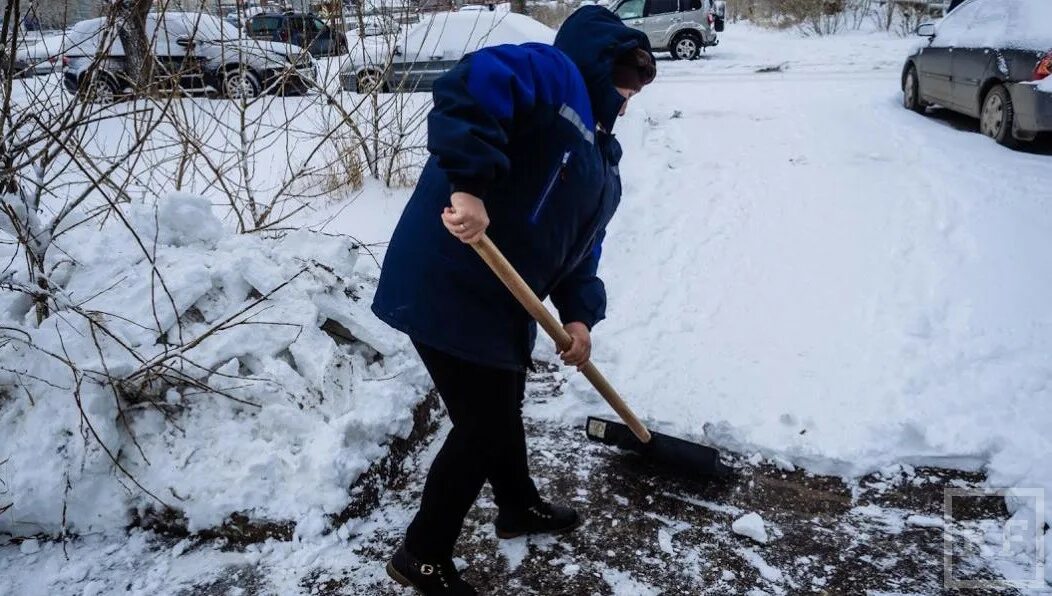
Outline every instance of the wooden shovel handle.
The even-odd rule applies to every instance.
[[[527,284],[487,235],[483,234],[480,239],[471,245],[497,276],[521,304],[555,342],[560,350],[568,348],[572,342],[571,337],[555,317],[549,312]],[[589,360],[579,369],[642,443],[649,443],[651,439],[650,433],[597,368]]]

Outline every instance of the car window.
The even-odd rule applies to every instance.
[[[966,39],[970,29],[982,23],[977,23],[977,17],[984,0],[977,0],[959,7],[937,24],[936,35],[932,45],[936,47],[947,47],[956,45]]]
[[[323,21],[314,17],[311,22],[313,26],[315,31],[323,31],[326,27]]]
[[[678,0],[650,0],[647,7],[647,16],[651,16],[678,12]]]
[[[617,7],[616,12],[617,16],[623,20],[639,18],[643,16],[643,12],[645,1],[643,0],[627,0]]]
[[[311,31],[311,27],[308,23],[308,20],[301,17],[292,17],[286,20],[287,25],[293,32],[300,33]]]
[[[697,11],[702,9],[702,0],[680,0],[680,10],[685,12],[686,11]]]
[[[249,32],[255,34],[273,34],[273,32],[277,30],[280,24],[280,18],[272,16],[258,16],[252,18],[249,24]]]

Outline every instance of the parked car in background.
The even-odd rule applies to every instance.
[[[242,9],[236,9],[228,11],[224,17],[224,20],[236,27],[240,29],[244,27],[244,22],[256,15],[265,12],[261,7],[255,6],[246,6]]]
[[[248,36],[254,39],[292,44],[307,49],[314,57],[342,55],[347,53],[348,44],[344,34],[328,26],[318,17],[303,13],[285,12],[287,13],[262,13],[254,15],[246,21],[245,29]]]
[[[363,36],[368,37],[383,35],[394,35],[398,33],[400,28],[394,18],[388,15],[376,14],[362,16],[361,28]],[[358,16],[354,14],[345,14],[344,18],[348,31],[356,34],[359,30],[359,23]]]
[[[30,76],[50,74],[61,69],[62,63],[61,57],[66,43],[66,31],[48,31],[46,32],[28,32],[16,43],[14,64],[16,76]]]
[[[936,24],[923,24],[916,31],[929,40],[907,57],[902,73],[903,104],[909,109],[923,113],[932,103],[979,119],[981,132],[1002,144],[1012,146],[1023,140],[1033,140],[1038,133],[1052,130],[1052,87],[1047,80],[1052,74],[1052,0],[967,0]]]
[[[704,48],[714,46],[720,43],[713,26],[717,21],[715,7],[712,0],[618,0],[610,9],[629,26],[643,31],[648,37],[654,51],[669,51],[673,59],[693,60],[699,57]],[[719,20],[722,28],[722,16]]]
[[[378,45],[363,57],[356,52],[352,52],[340,75],[343,90],[362,93],[371,91],[392,92],[396,91],[415,92],[430,91],[435,80],[455,65],[465,54],[480,48],[503,44],[519,44],[529,42],[553,43],[555,31],[523,14],[488,11],[477,11],[436,13],[424,18],[407,31],[389,51]]]
[[[293,45],[245,38],[239,30],[217,17],[196,13],[167,12],[162,15],[150,13],[147,18],[147,35],[152,39],[155,58],[154,74],[159,84],[187,93],[218,93],[229,98],[251,98],[265,92],[305,92],[317,77],[315,62],[306,51]],[[108,102],[131,94],[124,50],[112,27],[104,17],[76,23],[70,34],[63,79],[66,89],[94,101]]]

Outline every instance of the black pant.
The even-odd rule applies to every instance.
[[[525,390],[526,373],[483,366],[466,361],[413,341],[449,413],[453,426],[430,468],[423,491],[421,507],[406,532],[406,549],[422,559],[447,559],[451,557],[465,517],[487,479],[491,483],[496,503],[500,509],[523,509],[537,504],[540,498],[529,473],[521,409]]]

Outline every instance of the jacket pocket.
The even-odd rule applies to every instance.
[[[571,150],[565,150],[559,163],[550,176],[531,214],[530,219],[530,224],[536,224],[550,196],[558,184],[560,180],[564,177],[571,154]]]

